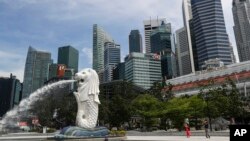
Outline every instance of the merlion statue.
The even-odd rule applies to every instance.
[[[74,94],[76,98],[78,109],[76,119],[76,126],[68,126],[63,128],[59,134],[55,135],[55,138],[69,138],[73,137],[82,138],[80,137],[87,138],[104,137],[108,136],[109,132],[109,130],[105,127],[96,126],[98,115],[98,106],[100,103],[98,95],[99,95],[99,81],[98,76],[95,70],[88,68],[87,68],[75,74],[75,79],[77,82],[77,90]]]
[[[78,88],[77,87],[77,92],[74,92],[75,97],[76,97],[78,108],[76,120],[76,126],[84,128],[89,129],[95,128],[96,126],[98,115],[98,106],[100,103],[98,95],[99,95],[99,81],[98,76],[95,70],[88,68],[87,69],[83,69],[83,70],[75,74],[75,80],[77,80],[77,84]]]

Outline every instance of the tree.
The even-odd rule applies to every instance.
[[[159,117],[161,110],[162,112],[162,107],[161,103],[158,99],[153,96],[148,94],[143,94],[145,95],[140,95],[132,101],[131,106],[132,106],[132,110],[134,115],[138,115],[142,117],[143,119],[142,123],[146,126],[147,130],[151,130],[150,129],[155,123],[155,118]]]
[[[196,129],[198,129],[201,127],[197,124],[199,123],[199,119],[203,118],[204,117],[204,113],[205,105],[204,101],[196,95],[189,98],[189,108],[190,118],[193,118],[195,121],[194,125]]]
[[[180,130],[182,130],[183,129],[184,119],[190,117],[190,113],[189,112],[190,110],[189,105],[188,98],[174,98],[165,103],[164,110],[162,114],[166,117],[164,118],[167,119],[169,118],[172,122],[174,127]]]
[[[71,94],[67,89],[68,88],[64,89],[59,88],[59,89],[52,90],[48,92],[46,94],[33,104],[29,110],[29,113],[35,117],[39,118],[39,123],[43,126],[45,126],[53,128],[62,128],[62,127],[75,124],[76,113],[77,111],[77,106],[75,98],[72,92]],[[57,113],[56,117],[54,117],[55,111],[57,111]]]
[[[104,124],[110,124],[112,128],[112,126],[119,127],[125,122],[129,122],[131,115],[130,109],[131,101],[141,93],[144,91],[144,90],[134,85],[130,82],[122,81],[116,81],[114,82],[106,83],[100,85],[100,93],[99,97],[101,102],[99,110],[99,120]]]
[[[227,81],[226,81],[229,88],[229,93],[227,94],[228,102],[227,116],[231,117],[232,118],[240,117],[243,116],[244,111],[243,106],[243,102],[241,100],[241,96],[238,89],[237,89],[236,85],[231,79],[227,79]]]
[[[111,111],[109,117],[109,122],[111,125],[111,127],[120,127],[124,122],[128,122],[129,121],[131,116],[130,113],[128,104],[124,98],[123,98],[119,95],[114,95],[116,96],[112,97],[112,102],[110,103],[109,110]]]
[[[156,98],[161,101],[163,101],[163,95],[162,91],[163,87],[162,83],[158,81],[154,82],[150,89],[145,92],[148,93]]]

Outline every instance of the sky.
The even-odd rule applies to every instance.
[[[116,43],[121,44],[121,57],[124,58],[128,53],[128,37],[131,30],[138,29],[144,38],[143,20],[146,20],[160,18],[166,18],[166,20],[172,24],[172,30],[175,31],[183,26],[182,5],[182,0],[0,0],[0,76],[9,77],[11,73],[17,77],[22,83],[26,58],[29,45],[39,50],[47,51],[51,53],[54,63],[57,63],[58,48],[69,44],[79,50],[79,69],[90,67],[92,67],[92,30],[93,24],[97,24],[112,36]],[[235,39],[233,29],[232,0],[221,0],[222,2],[223,9],[227,31],[234,48],[234,52],[238,61]]]

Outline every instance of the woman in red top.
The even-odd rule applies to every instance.
[[[187,138],[189,138],[191,135],[190,128],[188,124],[186,123],[185,122],[184,126],[186,133]]]

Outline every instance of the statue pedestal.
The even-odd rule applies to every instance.
[[[122,137],[108,136],[109,134],[109,130],[105,127],[96,127],[93,129],[86,129],[74,126],[68,126],[70,127],[66,127],[61,130],[60,134],[54,135],[56,136],[52,139],[59,140],[63,140],[74,141],[80,139],[83,141],[85,140],[88,141],[102,141],[106,139],[108,139],[110,141],[121,141],[126,139],[126,137]]]
[[[57,138],[78,137],[90,138],[97,137],[103,137],[108,136],[109,132],[109,130],[105,127],[96,127],[92,129],[87,129],[74,126],[68,126],[70,127],[65,127],[61,130],[60,134],[56,135],[55,134],[55,138]]]

